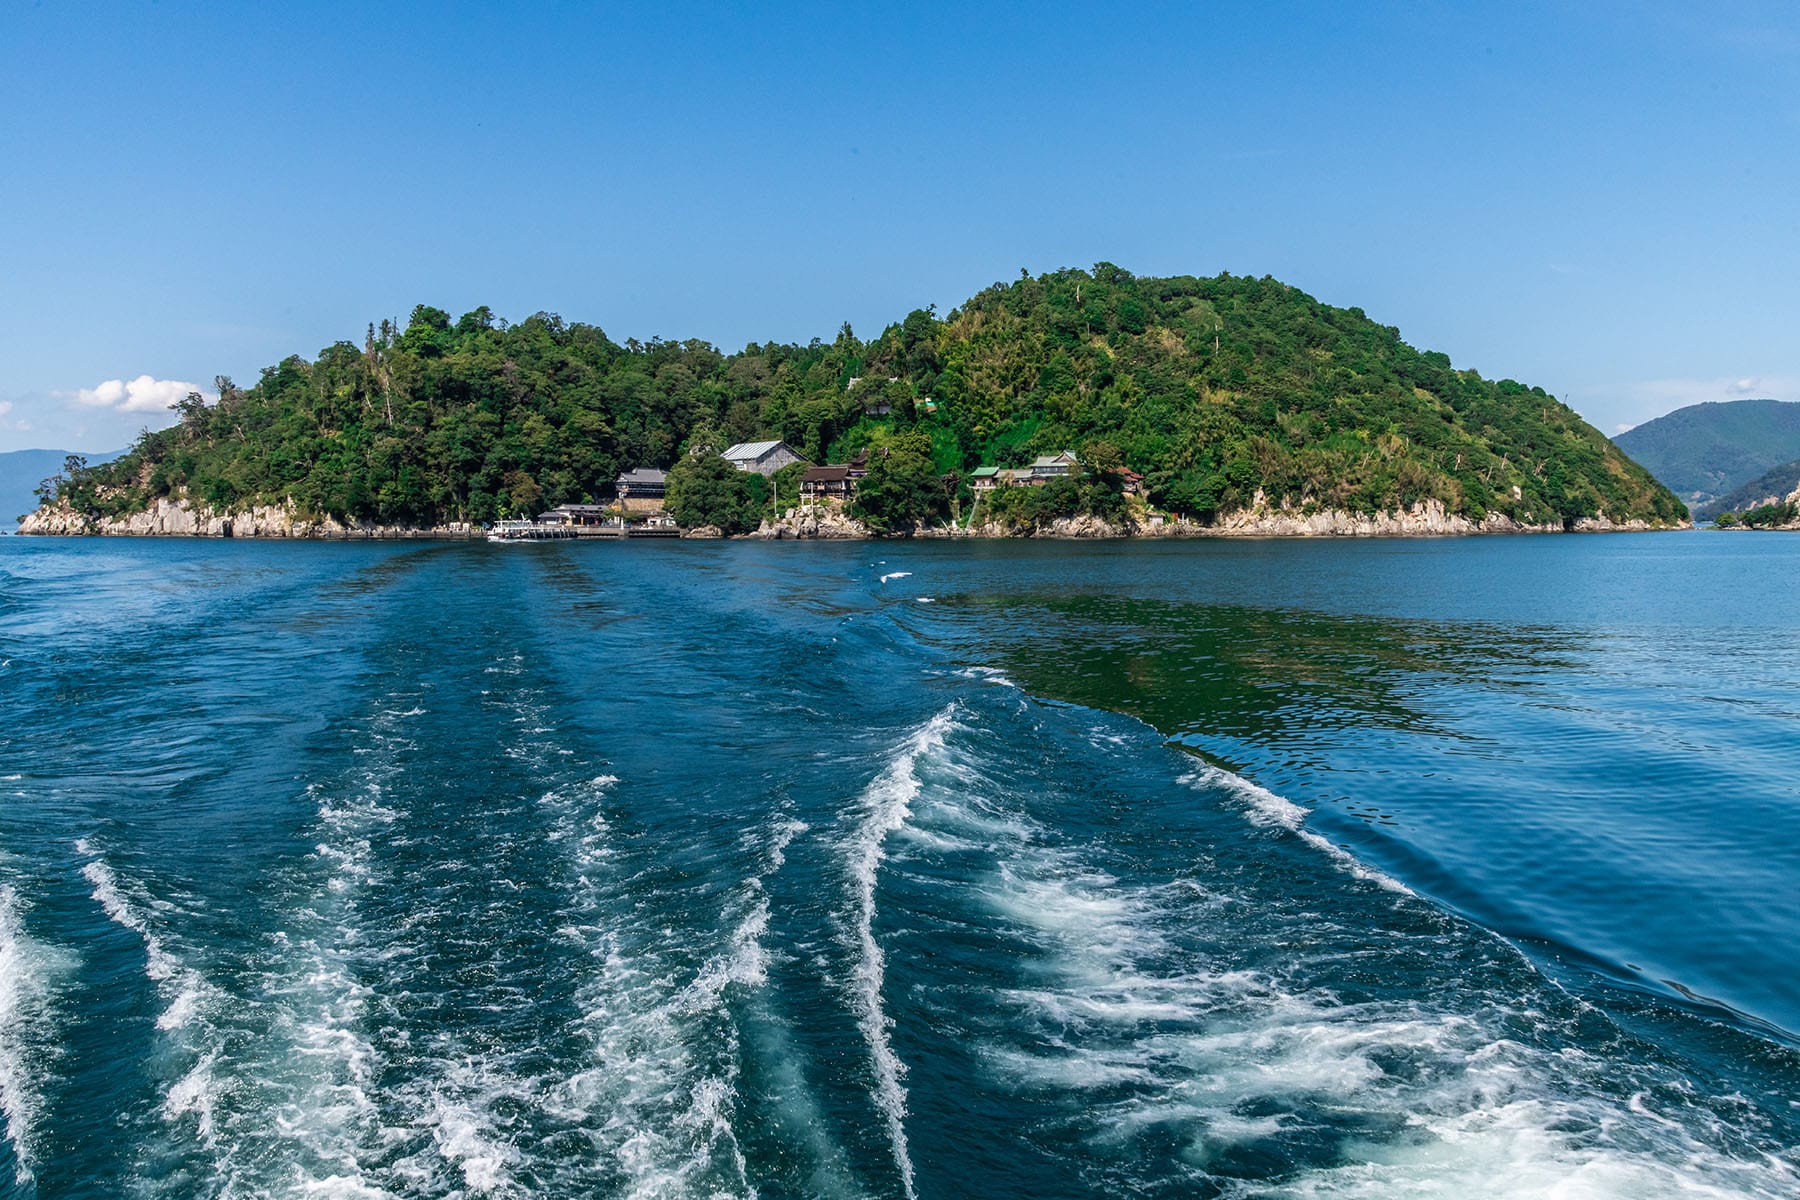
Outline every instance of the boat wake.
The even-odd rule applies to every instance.
[[[905,1064],[892,1047],[893,1022],[883,1004],[887,960],[875,932],[878,878],[890,836],[905,827],[922,786],[919,771],[922,760],[943,750],[947,734],[956,726],[956,707],[945,708],[910,734],[892,754],[885,768],[865,789],[859,801],[860,820],[849,842],[847,870],[850,883],[850,937],[854,959],[851,979],[852,999],[870,1059],[873,1082],[871,1096],[885,1123],[892,1155],[906,1197],[915,1196],[915,1174],[906,1131]]]
[[[161,1114],[171,1126],[186,1126],[207,1150],[217,1150],[216,1113],[221,1086],[215,1072],[226,1038],[215,1018],[230,1008],[228,997],[172,947],[164,922],[177,908],[134,881],[123,880],[92,841],[82,838],[75,843],[76,853],[87,860],[81,872],[92,888],[91,895],[111,921],[138,936],[145,953],[145,975],[152,981],[164,1005],[154,1025],[168,1046],[175,1076],[164,1089]]]
[[[377,1006],[405,1003],[406,995],[390,965],[406,956],[382,922],[369,920],[363,909],[390,877],[385,848],[402,814],[388,798],[412,746],[401,724],[423,712],[416,708],[385,708],[373,717],[369,743],[349,786],[308,785],[315,808],[312,854],[271,875],[267,887],[280,918],[262,946],[235,947],[234,961],[207,965],[177,930],[194,915],[118,871],[90,841],[78,844],[93,897],[115,923],[139,935],[148,975],[165,1003],[154,1023],[169,1062],[161,1115],[176,1141],[164,1151],[174,1162],[195,1151],[205,1159],[211,1194],[230,1196],[338,1195],[366,1197],[395,1195],[404,1189],[389,1168],[406,1139],[414,1136],[382,1083],[388,1063],[372,1029]],[[146,1157],[139,1169],[145,1183],[167,1172]]]
[[[0,882],[0,1114],[12,1160],[12,1174],[20,1189],[31,1187],[39,1160],[38,1138],[41,1130],[46,1089],[57,1052],[56,995],[60,979],[73,968],[73,957],[28,935],[23,924],[27,903],[10,884]]]
[[[787,847],[806,826],[788,816],[778,816],[763,836],[760,868],[729,895],[722,915],[729,931],[721,947],[695,964],[670,937],[665,916],[645,911],[644,898],[655,898],[660,862],[636,867],[622,852],[601,804],[619,782],[603,775],[585,785],[552,791],[542,799],[570,861],[569,921],[560,932],[588,955],[591,967],[574,992],[579,1015],[574,1031],[586,1048],[587,1065],[555,1085],[548,1100],[552,1112],[583,1130],[621,1194],[632,1197],[756,1195],[733,1119],[738,1102],[739,1031],[731,1006],[767,983],[768,953],[763,941],[770,915],[767,880],[783,867]]]
[[[1266,840],[1243,845],[1253,867],[1225,869],[1211,862],[1214,847],[1196,846],[1195,871],[1151,877],[1104,842],[1083,841],[1071,803],[1094,803],[1041,780],[1021,794],[993,745],[970,747],[946,712],[913,735],[866,794],[856,868],[860,995],[881,1104],[899,1137],[906,1099],[880,1000],[883,960],[870,930],[873,875],[897,832],[903,837],[906,880],[943,890],[933,905],[964,913],[973,897],[994,940],[985,964],[1006,963],[1012,982],[943,1010],[943,1020],[964,1023],[991,1084],[1034,1106],[1043,1149],[1100,1192],[1278,1197],[1775,1197],[1795,1194],[1800,1181],[1792,1158],[1756,1147],[1754,1106],[1741,1098],[1708,1096],[1620,1030],[1595,1040],[1606,1018],[1549,985],[1510,949],[1462,926],[1335,847],[1323,847],[1329,867],[1371,887],[1351,892],[1317,872],[1300,896],[1262,888]],[[1208,770],[1181,776],[1180,785],[1216,795],[1260,826],[1300,832],[1305,810],[1230,774]],[[1104,756],[1133,752],[1104,738],[1092,745]],[[918,764],[928,755],[934,776],[921,788]],[[1385,978],[1412,979],[1418,987],[1380,988]],[[1341,914],[1316,907],[1334,893]]]
[[[1409,896],[1415,894],[1405,884],[1367,865],[1350,852],[1304,826],[1307,809],[1236,774],[1208,764],[1202,764],[1180,777],[1180,782],[1198,789],[1224,792],[1243,805],[1246,817],[1254,824],[1285,829],[1327,857],[1336,867],[1354,878],[1375,884],[1388,891]]]
[[[96,969],[66,981],[58,951],[31,938],[55,908],[0,864],[0,1195],[25,1194],[63,1172],[64,1113],[115,1112],[128,1136],[98,1160],[146,1198],[618,1196],[640,1198],[993,1194],[1269,1197],[1791,1197],[1800,1193],[1786,1097],[1737,1094],[1719,1080],[1792,1079],[1791,1059],[1707,1074],[1742,1042],[1658,1039],[1651,1017],[1610,1016],[1536,973],[1526,959],[1318,835],[1324,817],[1226,771],[1187,763],[1131,719],[1034,699],[997,671],[893,668],[884,639],[771,640],[721,704],[715,661],[665,674],[622,627],[582,612],[576,649],[540,657],[539,629],[450,628],[483,656],[454,668],[408,643],[430,672],[412,691],[382,673],[347,683],[357,712],[307,738],[305,780],[261,799],[276,829],[221,881],[181,884],[195,859],[158,859],[167,816],[108,822],[76,846]],[[588,695],[541,681],[549,669],[594,679],[613,652],[638,654],[643,674]],[[135,1057],[88,1109],[72,1091],[101,1073],[94,1047]],[[125,1004],[137,1006],[116,1042],[95,1037]],[[71,1081],[50,1048],[67,1040]]]

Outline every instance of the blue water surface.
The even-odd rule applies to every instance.
[[[1703,533],[1363,541],[767,543],[325,543],[0,539],[0,1196],[663,1196],[1794,1197],[1800,1187],[1800,648],[1788,598],[1800,577],[1800,537]]]

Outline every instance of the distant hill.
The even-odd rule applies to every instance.
[[[1612,441],[1694,509],[1717,507],[1711,503],[1761,477],[1764,473],[1800,457],[1800,402],[1757,399],[1727,402],[1711,402],[1682,408],[1616,436]]]
[[[50,449],[28,449],[0,453],[0,532],[9,532],[16,518],[37,508],[38,503],[34,490],[41,481],[60,472],[70,451]],[[120,457],[124,450],[84,455],[91,466],[106,463]]]
[[[1779,502],[1800,487],[1800,458],[1773,468],[1756,479],[1716,499],[1695,508],[1694,515],[1699,519],[1710,519],[1719,513],[1729,511],[1740,512],[1766,504]]]

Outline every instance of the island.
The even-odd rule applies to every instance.
[[[1454,367],[1448,356],[1411,347],[1396,329],[1267,277],[1145,277],[1102,263],[995,283],[945,315],[919,308],[865,342],[845,323],[831,342],[753,344],[729,354],[702,340],[612,341],[601,329],[542,312],[511,325],[483,306],[456,319],[433,306],[369,325],[364,336],[274,364],[249,388],[219,376],[214,397],[188,395],[169,428],[144,431],[125,455],[100,465],[74,458],[42,487],[20,533],[252,536],[475,536],[500,521],[578,520],[595,533],[651,520],[691,536],[1243,536],[1665,529],[1690,526],[1682,501],[1572,410],[1543,389]],[[632,472],[654,472],[661,495],[630,497]]]

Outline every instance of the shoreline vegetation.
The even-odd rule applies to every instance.
[[[877,532],[836,505],[794,509],[747,532],[729,533],[715,525],[690,526],[682,530],[683,538],[747,540],[851,540],[887,537],[1096,539],[1100,538],[1423,537],[1498,534],[1641,532],[1682,527],[1641,521],[1614,522],[1604,518],[1582,518],[1571,524],[1522,524],[1495,513],[1479,524],[1427,502],[1401,513],[1354,514],[1344,511],[1247,509],[1210,523],[1165,519],[1155,524],[1129,514],[1119,522],[1082,514],[1019,527],[992,522],[917,527],[906,531]],[[235,514],[194,507],[183,498],[163,498],[136,514],[95,518],[64,507],[46,507],[24,518],[18,533],[27,536],[179,537],[317,540],[474,540],[486,537],[484,526],[468,523],[423,527],[346,524],[331,518],[310,518],[279,507],[261,506]]]
[[[1784,496],[1778,491],[1754,500],[1749,506],[1737,511],[1728,510],[1717,513],[1713,519],[1714,528],[1722,530],[1759,530],[1789,531],[1800,530],[1800,482]],[[1740,489],[1752,495],[1766,486],[1769,476],[1746,489]]]
[[[1784,502],[1763,505],[1738,513],[1729,511],[1720,513],[1714,520],[1714,528],[1722,530],[1800,530],[1800,504],[1792,498]]]
[[[188,395],[171,428],[144,432],[121,459],[93,466],[74,456],[39,488],[40,508],[21,519],[20,533],[304,538],[473,537],[494,520],[608,503],[624,472],[667,471],[666,508],[686,536],[1370,536],[1689,528],[1682,502],[1578,415],[1541,389],[1453,368],[1447,355],[1417,350],[1358,310],[1333,307],[1268,277],[1144,278],[1104,263],[994,284],[943,317],[921,308],[864,342],[845,324],[831,343],[752,344],[731,355],[699,340],[613,343],[600,329],[541,312],[513,326],[481,307],[459,318],[421,304],[406,324],[370,324],[361,347],[347,341],[268,367],[248,389],[220,376],[215,400]],[[727,446],[778,442],[803,461],[763,475],[720,457]],[[853,484],[826,503],[802,491],[806,464],[858,464]],[[1025,469],[1051,460],[1066,464],[1055,479]]]

